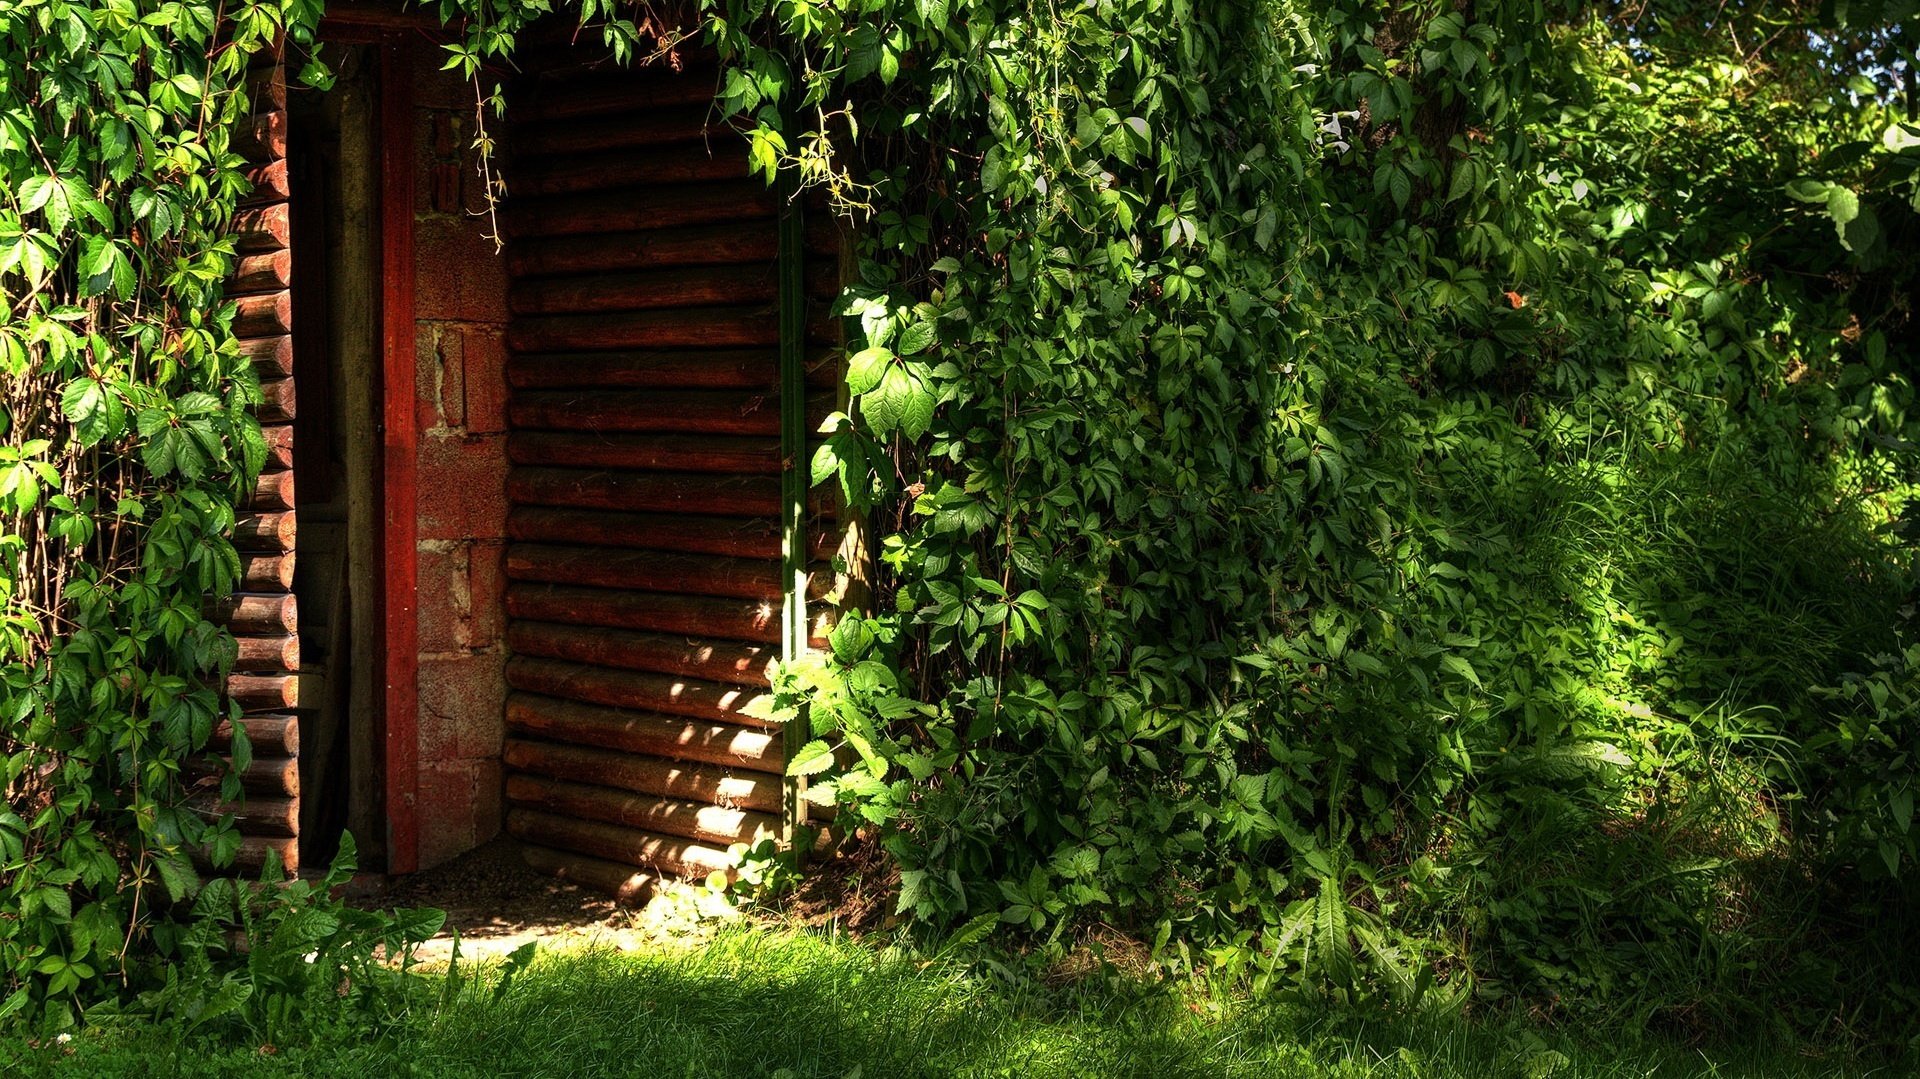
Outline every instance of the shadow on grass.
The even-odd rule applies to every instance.
[[[502,987],[480,978],[445,1001],[436,978],[422,982],[420,1003],[399,1028],[376,1040],[315,1031],[310,1043],[263,1054],[257,1046],[202,1045],[168,1030],[88,1032],[66,1046],[36,1050],[10,1062],[0,1049],[0,1068],[10,1074],[179,1076],[354,1075],[597,1077],[761,1076],[802,1079],[956,1076],[1328,1077],[1430,1079],[1449,1077],[1806,1076],[1866,1073],[1815,1061],[1705,1053],[1630,1039],[1617,1030],[1561,1040],[1515,1027],[1395,1020],[1276,1007],[1254,1008],[1118,977],[1095,975],[1063,987],[1017,984],[853,942],[788,931],[734,930],[699,948],[650,954],[578,953],[548,956]]]

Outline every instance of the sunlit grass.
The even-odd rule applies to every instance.
[[[1261,1007],[1099,971],[1058,986],[797,930],[730,929],[697,946],[630,953],[591,951],[544,956],[501,985],[495,968],[448,991],[441,975],[428,976],[399,1026],[380,1037],[317,1028],[304,1045],[205,1044],[172,1029],[106,1028],[83,1033],[64,1045],[0,1049],[0,1073],[25,1075],[590,1077],[777,1076],[783,1079],[918,1076],[1342,1077],[1346,1079],[1468,1077],[1775,1076],[1867,1074],[1810,1059],[1688,1049],[1639,1039],[1624,1031],[1557,1032],[1504,1024],[1366,1019],[1293,1005]]]

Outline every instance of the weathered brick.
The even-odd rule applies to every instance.
[[[498,330],[470,327],[463,331],[461,346],[464,427],[471,434],[501,433],[507,430],[508,385],[505,371],[507,355],[503,334]]]
[[[418,535],[421,540],[460,540],[504,537],[507,503],[505,488],[508,469],[504,435],[466,436],[449,433],[427,432],[420,440],[417,458]]]
[[[419,743],[422,762],[470,758],[498,757],[503,747],[505,698],[504,655],[496,651],[459,656],[424,657],[420,661],[417,682],[419,701]]]
[[[477,846],[480,841],[479,810],[483,797],[482,789],[490,774],[497,776],[497,769],[486,768],[487,762],[475,760],[428,760],[423,757],[418,776],[418,799],[417,803],[419,868],[425,871]],[[497,802],[496,792],[490,796]]]
[[[497,647],[504,633],[504,599],[506,586],[505,543],[497,540],[475,541],[470,548],[468,583],[470,614],[468,626],[470,647],[479,650]]]
[[[417,567],[416,606],[418,649],[424,654],[464,651],[472,646],[472,599],[469,543],[434,540],[419,544]]]
[[[415,225],[416,313],[418,318],[500,324],[507,322],[505,262],[494,241],[485,236],[486,220],[460,215],[429,215],[418,218]]]

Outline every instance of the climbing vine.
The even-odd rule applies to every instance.
[[[872,610],[841,618],[824,653],[781,672],[781,706],[814,726],[792,769],[878,837],[900,871],[899,909],[929,923],[982,918],[1046,936],[1102,917],[1151,939],[1163,959],[1247,981],[1415,1003],[1500,996],[1658,1010],[1696,987],[1871,970],[1888,1015],[1914,994],[1914,972],[1835,958],[1766,950],[1766,891],[1805,889],[1762,865],[1816,866],[1872,903],[1914,874],[1912,314],[1917,118],[1909,4],[1834,14],[1806,4],[1312,3],[715,0],[674,15],[589,0],[567,13],[625,58],[689,33],[723,57],[718,100],[758,170],[826,189],[859,238],[856,280],[844,293],[848,411],[830,418],[811,468],[883,536]],[[187,809],[181,779],[221,717],[215,685],[233,646],[203,615],[236,578],[231,511],[260,462],[253,384],[220,299],[242,179],[232,144],[248,54],[317,24],[317,3],[33,2],[0,9],[0,282],[6,391],[0,482],[7,809],[0,817],[0,1011],[58,1024],[168,946],[164,907],[194,892],[189,853],[231,854],[233,829]],[[546,4],[443,0],[428,7],[466,32],[447,52],[492,115],[505,107],[490,70]]]

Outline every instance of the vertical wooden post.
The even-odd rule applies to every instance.
[[[805,359],[807,334],[804,229],[796,175],[789,169],[782,172],[777,189],[781,198],[778,255],[782,455],[783,608],[782,613],[782,661],[790,662],[805,654],[809,633],[807,602],[808,547],[806,534],[807,494],[811,473],[807,445]],[[797,844],[806,819],[803,778],[785,777],[782,828],[787,844]],[[804,710],[790,720],[785,731],[783,762],[789,762],[810,736],[810,719]]]
[[[384,714],[386,771],[387,871],[404,874],[418,869],[417,612],[417,493],[416,484],[414,182],[412,75],[407,43],[390,40],[380,45],[381,309],[383,355],[382,460],[384,518],[382,558],[386,574],[383,609],[385,672]]]

